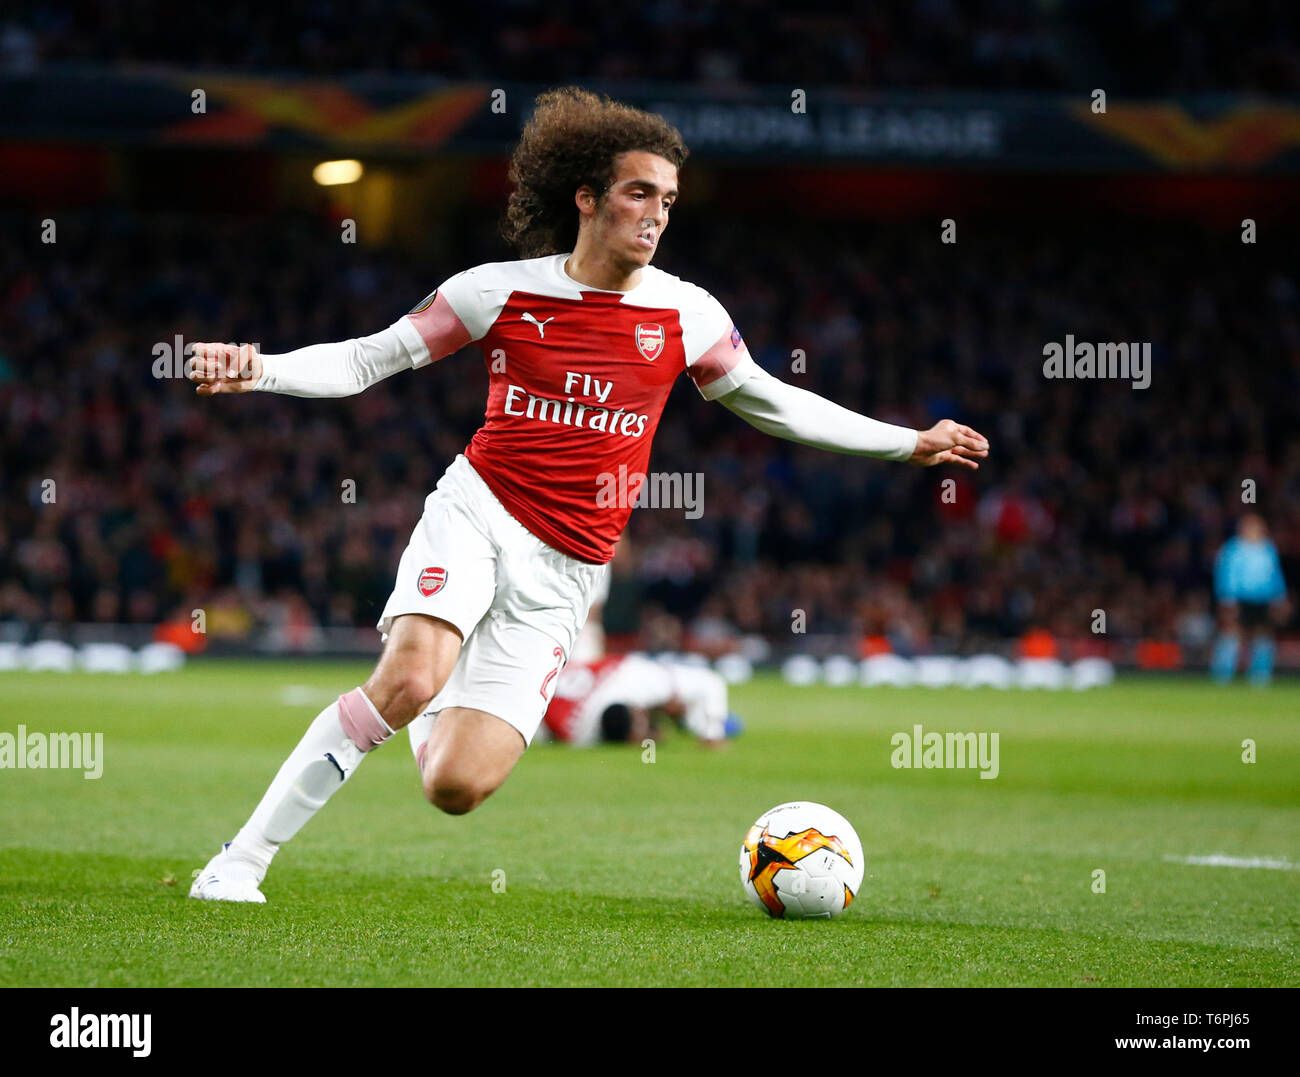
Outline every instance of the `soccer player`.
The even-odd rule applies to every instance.
[[[1241,629],[1252,632],[1248,676],[1253,685],[1266,685],[1271,682],[1275,657],[1274,622],[1283,618],[1286,605],[1286,589],[1277,549],[1269,537],[1262,516],[1249,512],[1239,520],[1237,535],[1225,542],[1215,557],[1214,593],[1218,602],[1221,630],[1215,642],[1211,660],[1211,677],[1222,683],[1232,680],[1239,657]]]
[[[589,746],[601,742],[637,742],[656,738],[655,716],[663,712],[707,744],[714,745],[739,731],[739,720],[729,713],[727,681],[709,668],[675,660],[651,658],[636,653],[610,656],[592,662],[570,661],[558,677],[553,696],[542,721],[556,739],[577,746]]]
[[[989,449],[984,436],[949,419],[923,432],[875,421],[770,376],[754,362],[726,312],[709,293],[650,265],[678,196],[678,171],[688,155],[678,132],[663,118],[569,87],[541,94],[511,160],[512,191],[503,228],[523,260],[480,265],[450,277],[407,315],[372,336],[265,356],[250,345],[194,344],[190,376],[201,396],[260,391],[307,397],[350,396],[400,371],[421,368],[476,341],[489,368],[490,384],[483,425],[440,478],[399,562],[394,589],[377,623],[386,644],[372,676],[320,712],[280,769],[248,821],[196,877],[192,897],[262,903],[260,886],[273,857],[352,775],[370,752],[412,721],[424,795],[445,813],[469,813],[501,785],[529,746],[643,481],[653,435],[671,386],[684,371],[700,392],[769,434],[823,449],[931,466],[944,462],[974,468]],[[626,498],[601,497],[611,475],[631,475]]]

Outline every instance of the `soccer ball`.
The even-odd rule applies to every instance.
[[[749,898],[776,919],[834,918],[850,904],[860,887],[865,872],[861,842],[846,818],[822,804],[795,801],[777,806],[762,815],[749,830],[741,847],[739,861],[742,886]]]

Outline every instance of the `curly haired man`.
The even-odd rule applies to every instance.
[[[684,371],[705,399],[717,401],[765,433],[829,450],[928,465],[951,463],[976,468],[989,443],[974,430],[947,419],[924,432],[877,422],[770,376],[751,359],[738,329],[710,293],[651,266],[678,196],[678,172],[688,156],[679,133],[660,117],[569,87],[541,94],[510,163],[513,189],[502,230],[523,259],[477,266],[453,276],[392,326],[371,336],[274,355],[217,343],[194,345],[190,376],[202,396],[257,391],[308,397],[348,396],[400,371],[424,367],[472,342],[481,346],[491,379],[483,425],[439,480],[399,562],[394,589],[377,624],[387,642],[372,676],[320,712],[283,765],[248,821],[196,877],[191,897],[262,903],[261,883],[273,856],[394,732],[407,726],[427,799],[446,813],[469,813],[504,782],[530,743],[544,715],[616,541],[628,521],[666,396]],[[601,476],[631,475],[627,498],[603,498]]]

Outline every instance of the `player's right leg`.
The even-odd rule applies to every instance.
[[[405,727],[445,685],[459,656],[463,641],[460,630],[446,620],[418,614],[407,614],[394,617],[391,631],[378,664],[361,689],[393,731]]]
[[[417,716],[447,682],[457,664],[461,648],[491,604],[495,593],[497,549],[466,484],[468,463],[458,457],[426,500],[425,510],[400,561],[395,586],[377,626],[386,634],[386,646],[372,677],[321,711],[282,767],[247,823],[197,877],[190,896],[223,900],[264,902],[259,886],[274,855],[352,775],[368,753]]]
[[[319,713],[277,774],[253,813],[237,834],[198,875],[191,890],[191,897],[263,903],[259,885],[280,845],[292,838],[353,775],[367,754],[413,720],[447,681],[459,656],[462,641],[459,630],[449,622],[418,614],[396,616],[378,666],[365,684],[341,696]]]

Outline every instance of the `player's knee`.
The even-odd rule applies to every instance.
[[[474,796],[470,791],[461,789],[452,789],[436,788],[429,797],[431,803],[440,810],[447,814],[454,815],[463,815],[468,813],[478,806],[484,798]]]
[[[409,723],[437,693],[438,688],[432,670],[411,669],[398,674],[373,678],[365,687],[367,694],[387,723],[394,728],[399,728]]]
[[[412,717],[421,711],[437,692],[440,686],[435,683],[435,678],[432,671],[420,669],[408,671],[403,678],[401,686],[402,703],[411,710]]]
[[[429,802],[446,814],[455,815],[467,814],[481,804],[489,794],[475,791],[472,787],[436,787],[426,791]]]
[[[443,812],[454,815],[466,814],[482,804],[495,789],[497,784],[467,776],[441,772],[436,767],[424,775],[424,793],[429,802]]]

